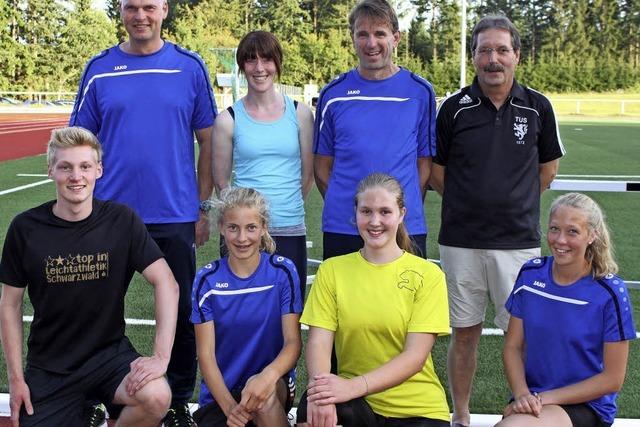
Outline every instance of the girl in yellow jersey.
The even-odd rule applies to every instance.
[[[345,427],[370,426],[414,426],[418,427],[449,426],[449,413],[444,391],[435,373],[430,353],[437,336],[449,333],[448,303],[444,275],[437,266],[412,254],[412,245],[402,222],[406,212],[402,188],[396,179],[386,174],[374,173],[363,179],[358,186],[355,203],[357,228],[364,241],[364,246],[360,251],[326,260],[319,269],[300,322],[310,325],[309,337],[306,349],[306,359],[309,381],[306,394],[302,397],[298,412],[299,426],[322,427],[340,425]],[[335,341],[338,375],[330,374],[331,352]]]

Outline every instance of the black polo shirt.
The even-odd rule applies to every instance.
[[[444,189],[439,244],[457,247],[488,249],[526,249],[540,246],[540,229],[539,225],[540,197],[539,165],[559,158],[564,152],[551,102],[542,94],[515,82],[507,99],[499,110],[483,95],[476,78],[473,83],[443,101],[437,113],[437,150],[434,162],[445,167]]]

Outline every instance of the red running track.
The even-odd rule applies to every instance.
[[[0,114],[0,161],[3,161],[32,156],[46,152],[46,145],[50,136],[51,130],[58,127],[68,126],[69,114],[46,114],[37,113],[33,114],[23,113],[11,113],[9,114]]]

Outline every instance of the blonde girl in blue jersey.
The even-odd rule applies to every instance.
[[[403,190],[396,179],[386,174],[374,173],[364,178],[358,185],[355,201],[355,215],[358,230],[365,244],[360,251],[326,260],[319,268],[301,320],[310,327],[306,351],[306,361],[309,378],[306,396],[302,398],[298,411],[299,426],[322,427],[340,425],[346,427],[369,426],[449,426],[449,413],[444,391],[434,371],[430,353],[438,335],[449,333],[448,305],[444,275],[437,266],[412,254],[413,248],[403,223],[406,211]],[[338,376],[330,373],[332,348],[335,341]]]
[[[268,212],[266,200],[257,190],[245,188],[230,188],[222,192],[220,199],[215,201],[218,227],[227,244],[228,255],[203,267],[197,274],[192,295],[192,321],[195,325],[198,360],[203,380],[201,387],[200,408],[193,416],[199,425],[210,427],[227,426],[288,427],[287,412],[291,405],[294,391],[292,374],[301,351],[301,341],[298,321],[302,306],[296,270],[292,262],[284,257],[272,254],[276,246],[268,231]]]
[[[602,210],[590,197],[579,193],[569,193],[555,199],[550,210],[547,241],[552,256],[533,259],[523,266],[506,305],[511,316],[505,340],[503,355],[505,370],[514,398],[504,410],[504,418],[498,425],[502,427],[520,426],[595,427],[611,426],[615,417],[617,392],[621,389],[625,377],[630,340],[636,338],[629,295],[624,282],[616,274],[618,267],[612,255],[612,246]]]
[[[213,130],[213,159],[214,181],[218,192],[229,186],[251,187],[261,192],[270,203],[270,233],[276,243],[276,252],[292,260],[301,278],[306,278],[306,230],[304,220],[304,200],[313,186],[313,164],[312,154],[313,116],[309,107],[277,91],[276,84],[281,75],[284,58],[280,43],[272,33],[258,30],[247,33],[239,43],[236,54],[236,61],[247,82],[247,94],[221,113],[216,119]],[[306,280],[300,280],[301,292],[305,294]]]

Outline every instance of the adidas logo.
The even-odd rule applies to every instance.
[[[464,95],[464,97],[463,97],[459,100],[459,104],[468,104],[473,102],[473,101],[468,95]]]

